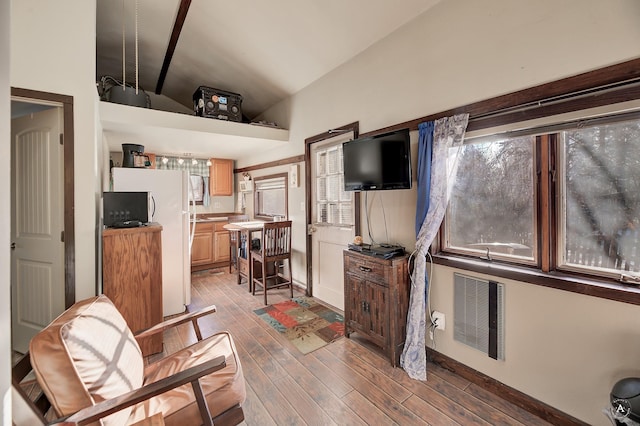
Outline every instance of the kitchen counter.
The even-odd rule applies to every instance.
[[[198,223],[205,222],[218,222],[227,221],[229,217],[223,216],[219,217],[202,217],[200,218],[198,217],[194,220]]]
[[[217,222],[234,221],[238,221],[247,220],[248,216],[236,213],[200,213],[196,215],[195,223]]]

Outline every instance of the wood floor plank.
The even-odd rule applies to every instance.
[[[334,419],[341,419],[341,424],[358,425],[365,425],[361,418],[354,413],[352,409],[339,398],[301,363],[297,362],[291,364],[287,370],[292,377],[295,377],[296,383],[326,412]]]
[[[414,395],[431,395],[432,390],[422,382],[410,379],[402,369],[392,367],[388,359],[382,357],[379,353],[368,350],[360,339],[354,338],[346,339],[345,345],[347,350],[373,368],[380,374],[384,374],[401,384],[406,384],[406,386]],[[440,413],[445,413],[449,411],[457,412],[456,416],[460,422],[464,419],[465,423],[460,424],[484,424],[468,412],[458,405],[450,405],[447,410],[442,410],[442,404],[439,409],[435,407],[427,401],[432,401],[427,398],[421,398],[427,406],[423,405],[418,401],[414,400],[409,403],[403,403],[407,408],[430,423],[433,419],[438,417],[437,413],[433,414],[433,409]],[[423,412],[421,408],[425,408],[429,411]],[[448,416],[446,421],[453,421]],[[445,401],[439,400],[441,404]]]
[[[323,363],[311,353],[306,356],[301,362],[304,366],[334,394],[338,397],[342,397],[353,390],[353,387],[348,383],[338,374],[328,366]]]
[[[349,338],[348,343],[350,351],[354,354],[358,354],[362,362],[373,366],[378,374],[382,375],[386,375],[394,380],[411,392],[450,417],[462,424],[475,424],[479,425],[486,424],[485,421],[456,402],[448,398],[444,398],[428,386],[428,382],[423,382],[410,379],[404,370],[393,368],[389,362],[381,362],[380,357],[378,355],[365,350],[355,341]],[[422,412],[414,412],[417,416],[422,416]],[[353,357],[352,362],[357,362]]]
[[[254,361],[249,361],[253,358],[245,358],[246,363],[243,367],[245,374],[245,380],[250,377],[250,384],[259,400],[266,409],[276,424],[304,424],[304,422],[290,403],[285,396],[280,393],[277,387]]]
[[[307,355],[302,354],[279,333],[255,314],[254,310],[264,307],[262,295],[253,296],[247,290],[247,284],[237,285],[236,276],[225,269],[203,271],[192,275],[192,301],[189,311],[215,304],[219,311],[198,321],[204,337],[222,330],[228,330],[233,336],[242,365],[247,389],[247,399],[243,405],[246,425],[314,424],[385,425],[390,424],[477,425],[498,424],[548,426],[543,420],[509,403],[447,370],[429,362],[427,382],[411,380],[401,368],[393,368],[381,350],[355,333],[349,339],[343,338]],[[164,353],[172,352],[196,339],[192,330],[187,326],[165,333]],[[287,289],[269,293],[269,303],[277,303],[289,299]],[[295,289],[295,296],[304,295],[302,291]]]
[[[401,403],[411,396],[411,392],[386,375],[380,374],[378,370],[372,368],[360,359],[349,350],[345,350],[347,346],[352,347],[353,343],[347,342],[337,343],[330,348],[325,346],[327,351],[330,351],[337,356],[344,362],[379,389],[388,394]]]
[[[551,426],[551,423],[548,422],[517,406],[482,388],[475,384],[470,384],[466,391],[477,398],[486,402],[505,413],[516,420],[528,426]]]
[[[338,425],[307,393],[303,388],[301,388],[293,378],[288,376],[275,382],[275,384],[283,395],[290,403],[307,425]]]
[[[440,394],[446,397],[451,401],[455,402],[467,410],[472,410],[474,414],[490,424],[495,425],[502,425],[507,426],[521,424],[512,417],[506,415],[498,409],[468,393],[459,389],[438,376],[434,375],[427,379],[426,384]]]
[[[343,400],[347,404],[369,425],[395,425],[398,423],[395,422],[381,410],[373,404],[365,397],[357,391],[354,390],[344,396]]]
[[[439,392],[446,390],[449,396],[447,403],[454,402],[458,404],[455,408],[461,418],[478,417],[492,424],[501,425],[518,424],[518,421],[506,415],[502,411],[490,406],[437,375],[429,374],[424,386],[440,386]],[[432,394],[429,390],[419,385],[420,382],[410,379],[403,370],[391,367],[388,360],[383,361],[378,355],[357,344],[353,339],[348,339],[344,345],[335,346],[345,352],[344,356],[349,359],[351,364],[358,364],[356,357],[360,358],[363,362],[372,365],[379,374],[386,375],[401,384],[409,386],[413,392],[420,396],[424,394]],[[459,385],[463,382],[452,377],[452,373],[448,372],[444,376]],[[473,415],[467,412],[469,407],[473,407]],[[427,364],[429,369],[436,366],[432,364]],[[469,421],[479,421],[475,418]],[[429,398],[422,398],[429,402]]]
[[[392,395],[386,393],[349,366],[349,365],[333,355],[325,347],[314,352],[318,358],[339,374],[359,392],[388,416],[400,424],[427,424],[413,413],[401,405],[401,403]]]
[[[429,362],[427,369],[427,380],[430,375],[434,374],[453,385],[462,390],[465,390],[471,384],[468,380],[463,378],[448,370],[443,368],[436,364]]]
[[[414,395],[413,395],[402,404],[414,413],[420,413],[421,418],[431,425],[437,425],[448,426],[461,425],[455,421],[426,401]]]
[[[248,382],[246,386],[247,397],[243,405],[243,410],[245,415],[245,419],[244,423],[247,425],[265,425],[263,426],[277,425],[270,415],[266,407],[262,403],[250,384]]]

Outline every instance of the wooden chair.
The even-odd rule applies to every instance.
[[[261,232],[261,241],[259,249],[253,249],[251,252],[252,294],[256,295],[256,287],[259,286],[263,289],[264,299],[264,304],[267,305],[267,291],[271,289],[286,287],[290,288],[291,297],[293,298],[293,286],[291,266],[291,221],[282,221],[278,222],[266,222]],[[288,271],[285,270],[284,260],[288,260],[286,266]]]
[[[215,312],[214,306],[173,318],[135,335],[131,333],[120,313],[106,296],[102,295],[76,303],[32,339],[29,352],[12,368],[12,386],[14,422],[15,426],[56,424],[75,425],[96,424],[99,419],[106,425],[169,425],[174,424],[235,425],[245,420],[241,405],[246,397],[244,378],[233,340],[227,332],[219,332],[203,340],[197,320],[203,316]],[[191,322],[198,342],[146,365],[142,358],[138,341],[181,324]],[[54,420],[44,420],[53,416]]]

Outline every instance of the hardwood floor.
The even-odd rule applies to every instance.
[[[434,364],[428,364],[428,381],[422,382],[410,379],[402,369],[394,369],[379,350],[354,334],[351,338],[342,338],[310,354],[303,355],[276,331],[261,320],[253,311],[264,306],[262,296],[252,296],[247,290],[247,284],[237,285],[236,274],[228,274],[228,268],[198,272],[192,275],[192,310],[212,304],[217,305],[217,313],[201,320],[200,325],[204,337],[218,330],[229,330],[234,337],[241,360],[247,387],[247,400],[243,406],[247,425],[391,425],[395,424],[404,425],[546,425],[550,424],[468,381]],[[177,347],[195,341],[194,333],[187,326],[164,336],[166,351],[171,352]],[[288,289],[269,291],[269,304],[288,299]]]

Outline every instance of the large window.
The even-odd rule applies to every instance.
[[[445,253],[457,254],[512,264],[520,264],[547,272],[561,271],[635,283],[640,273],[640,114],[621,114],[585,121],[531,129],[527,135],[521,131],[513,136],[488,136],[467,140],[460,158],[459,170],[442,230],[442,248]]]

